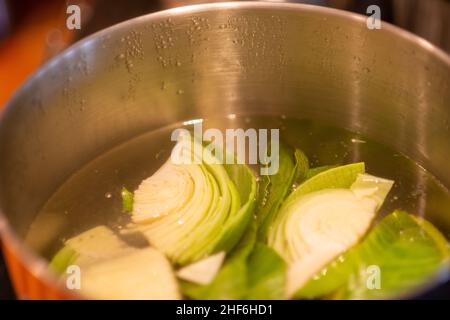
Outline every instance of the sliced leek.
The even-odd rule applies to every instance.
[[[64,246],[54,257],[51,262],[50,265],[53,270],[59,273],[65,272],[68,265],[73,264],[83,267],[123,254],[126,251],[130,250],[129,246],[114,234],[114,232],[105,226],[97,226],[65,241]]]
[[[318,174],[298,187],[288,198],[277,215],[277,219],[269,232],[268,243],[274,249],[290,264],[286,291],[289,297],[320,269],[330,261],[347,250],[358,242],[364,235],[370,226],[378,209],[383,202],[393,184],[393,181],[359,173],[365,168],[360,163],[331,169]]]
[[[449,257],[450,255],[449,246],[444,236],[429,222],[402,211],[397,210],[383,219],[369,234],[365,240],[329,264],[323,269],[318,272],[301,288],[294,294],[298,298],[316,298],[333,295],[338,298],[349,299],[381,299],[392,298],[413,293],[413,289],[418,287],[433,279],[437,280],[439,269],[444,272],[440,275],[448,278],[450,271]],[[377,280],[378,286],[374,286],[373,280]]]
[[[172,157],[153,175],[142,182],[134,193],[134,200],[132,216],[133,224],[130,229],[141,231],[148,240],[152,246],[163,252],[177,265],[185,265],[206,257],[211,254],[221,251],[229,251],[239,240],[246,228],[251,217],[256,195],[256,178],[246,165],[225,165],[219,164],[212,154],[198,142],[188,137],[183,137],[174,148],[177,158],[182,161],[175,164]]]
[[[51,263],[52,269],[62,275],[61,282],[71,275],[65,272],[68,267],[73,265],[78,267],[80,271],[80,292],[88,297],[99,299],[179,299],[180,295],[177,282],[171,265],[165,256],[153,248],[148,247],[140,249],[129,246],[105,226],[98,226],[82,233],[66,241],[64,247],[56,254]]]
[[[181,298],[178,288],[178,285],[170,263],[164,255],[155,249],[149,248],[136,249],[119,256],[114,257],[97,263],[81,269],[81,292],[88,297],[99,299],[120,299],[143,300],[175,300]]]

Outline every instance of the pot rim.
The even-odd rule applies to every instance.
[[[192,14],[225,9],[289,9],[306,12],[313,12],[329,16],[336,16],[362,23],[367,20],[367,16],[342,10],[314,5],[295,3],[279,3],[271,2],[239,1],[237,2],[225,2],[187,5],[155,12],[136,17],[116,24],[96,32],[76,42],[46,62],[26,79],[7,102],[0,114],[0,127],[5,120],[5,116],[13,107],[14,102],[37,79],[48,71],[62,59],[83,46],[87,46],[92,42],[117,30],[123,29],[130,25],[137,24],[144,21],[150,21],[172,17],[181,14]],[[48,270],[48,261],[28,248],[25,244],[13,230],[0,207],[0,244],[6,246],[15,253],[29,272],[48,287],[53,287],[70,297],[83,298],[72,290],[65,288],[54,274]],[[430,42],[408,31],[382,20],[382,29],[416,45],[442,61],[450,68],[450,55]],[[448,276],[438,275],[435,280],[416,291],[414,295],[430,288],[442,281],[442,277],[448,279]]]

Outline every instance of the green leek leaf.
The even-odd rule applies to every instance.
[[[267,237],[267,233],[275,218],[283,201],[289,193],[294,182],[300,178],[304,177],[309,167],[308,160],[304,154],[297,148],[292,155],[292,151],[280,144],[279,153],[279,170],[275,175],[269,176],[264,176],[262,184],[263,189],[261,194],[262,200],[258,201],[259,205],[256,210],[258,222],[260,226],[258,238],[262,241]]]
[[[449,249],[447,241],[441,233],[428,222],[402,211],[397,210],[383,219],[370,233],[365,240],[329,264],[319,272],[302,288],[296,292],[295,297],[300,298],[316,298],[330,295],[337,292],[336,298],[353,299],[379,299],[394,298],[405,294],[415,287],[422,285],[435,276],[439,268],[446,265],[445,269],[449,271]],[[378,289],[376,284],[374,276],[379,276]],[[379,275],[373,274],[374,270],[379,270]]]
[[[344,252],[357,243],[364,235],[370,226],[379,208],[393,185],[393,181],[361,173],[364,169],[364,164],[360,163],[331,169],[318,174],[301,184],[287,199],[278,213],[277,218],[269,230],[268,239],[269,246],[277,251],[289,264],[286,294],[290,296],[306,283],[310,277],[322,268],[336,256]]]
[[[311,168],[308,170],[307,171],[303,181],[305,181],[317,175],[318,174],[331,169],[338,167],[337,165],[324,165],[326,166],[322,166]],[[302,180],[301,182],[303,182]]]
[[[254,250],[248,260],[248,290],[245,298],[252,300],[270,300],[285,299],[286,297],[285,293],[286,269],[286,263],[273,249],[261,243],[257,243]]]
[[[185,137],[175,145],[174,152],[184,163],[174,163],[171,157],[155,174],[143,181],[134,194],[134,201],[132,217],[134,223],[129,231],[141,231],[148,240],[150,244],[167,255],[175,264],[181,266],[189,264],[221,251],[229,252],[237,243],[242,236],[251,219],[256,199],[256,178],[248,166],[239,164],[231,165],[223,165],[200,143],[189,137]]]

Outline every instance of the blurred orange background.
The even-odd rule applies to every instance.
[[[65,26],[66,12],[65,1],[34,1],[35,3],[39,2],[40,5],[32,4],[31,0],[28,3],[34,9],[27,11],[28,13],[20,18],[20,23],[6,40],[0,43],[0,108],[2,108],[13,93],[32,72],[39,67],[46,58],[50,55],[49,48],[56,44],[62,48],[66,42],[67,44],[73,35]]]

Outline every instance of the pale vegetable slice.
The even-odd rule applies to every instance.
[[[301,195],[324,189],[341,188],[349,188],[355,181],[358,175],[365,172],[365,166],[364,162],[355,163],[336,167],[332,167],[329,169],[316,174],[298,186],[289,196],[285,201],[288,202],[294,200]]]
[[[66,241],[64,247],[55,255],[50,264],[51,268],[57,272],[60,273],[65,271],[68,265],[75,264],[81,267],[122,254],[131,249],[128,245],[114,234],[114,232],[105,226],[97,226],[82,233]]]
[[[220,252],[206,258],[184,267],[177,271],[176,274],[178,278],[195,283],[203,285],[209,284],[214,278],[222,265],[223,261],[225,257],[225,252]]]
[[[180,298],[175,277],[170,264],[166,257],[153,248],[146,248],[140,249],[129,246],[105,226],[99,226],[88,230],[66,241],[64,246],[51,261],[51,268],[66,277],[65,272],[68,266],[75,265],[80,268],[81,276],[81,291],[89,297],[97,299],[176,299]]]
[[[223,165],[229,177],[236,188],[236,194],[239,198],[241,206],[234,216],[230,216],[227,220],[224,226],[221,227],[217,243],[213,244],[214,252],[222,251],[223,250],[227,252],[234,250],[242,239],[245,238],[245,232],[252,228],[251,226],[256,199],[256,192],[257,186],[256,179],[252,171],[245,165]]]
[[[97,299],[172,299],[180,299],[177,282],[171,266],[167,259],[163,254],[152,248],[146,248],[142,249],[136,249],[126,254],[102,261],[85,268],[81,268],[81,292],[87,296]]]
[[[127,231],[141,231],[153,247],[163,252],[177,265],[183,266],[218,252],[231,250],[241,237],[250,220],[254,205],[256,192],[256,178],[246,165],[234,165],[230,166],[218,164],[218,160],[205,148],[198,142],[188,136],[184,136],[177,144],[174,149],[178,162],[174,163],[172,157],[152,176],[144,180],[135,192],[132,217],[133,223]]]
[[[303,286],[308,279],[330,261],[356,244],[365,233],[371,224],[377,211],[393,184],[393,181],[364,174],[356,173],[362,168],[359,164],[359,168],[354,166],[346,166],[348,173],[343,167],[327,170],[333,172],[339,172],[339,176],[331,175],[330,186],[348,186],[348,189],[340,188],[328,188],[324,176],[326,171],[315,176],[298,187],[294,196],[290,195],[277,216],[278,218],[268,237],[268,244],[278,252],[290,264],[286,292],[289,297],[299,288]],[[317,186],[313,184],[304,185],[313,180],[317,180]],[[326,189],[315,191],[319,186]],[[344,181],[335,181],[340,176]]]
[[[173,164],[171,161],[167,161],[158,171],[149,178],[142,182],[134,193],[134,202],[132,214],[133,221],[137,223],[151,221],[170,214],[178,212],[182,209],[193,196],[195,176],[199,173],[195,166]]]
[[[77,256],[76,252],[72,248],[65,246],[57,252],[55,256],[52,259],[49,264],[50,269],[58,274],[62,274],[66,271],[68,266],[72,265],[75,260]]]
[[[383,219],[369,234],[365,240],[329,264],[318,272],[300,289],[295,294],[295,298],[316,298],[333,295],[338,298],[349,299],[378,299],[395,298],[406,293],[414,293],[413,289],[438,276],[439,269],[450,270],[449,258],[450,252],[448,243],[444,236],[428,221],[397,210]],[[374,289],[366,285],[375,274],[371,272],[374,266],[379,270],[378,279],[379,287]]]
[[[368,229],[376,213],[376,206],[375,201],[357,199],[351,190],[341,189],[330,189],[312,193],[304,196],[290,208],[292,214],[286,222],[285,230],[287,246],[285,252],[278,246],[273,247],[289,261],[293,264],[289,267],[287,292],[289,296],[328,262],[358,242]]]
[[[284,238],[284,231],[287,219],[290,215],[285,213],[291,202],[295,202],[300,197],[311,192],[318,191],[323,189],[342,188],[349,188],[356,179],[358,175],[364,173],[365,167],[365,163],[362,162],[331,168],[327,170],[321,171],[299,185],[287,198],[280,209],[276,214],[276,218],[273,222],[268,231],[267,241],[271,246],[280,248],[286,245]],[[283,249],[280,251],[287,251]]]
[[[268,232],[267,241],[273,246],[285,246],[284,235],[284,231],[286,220],[289,215],[280,212],[286,210],[291,202],[295,202],[301,196],[315,191],[319,191],[324,189],[343,188],[349,188],[356,179],[358,175],[364,173],[365,169],[365,164],[361,162],[337,167],[333,167],[315,174],[310,178],[299,185],[287,198],[280,209],[276,214],[276,218],[270,227]]]

